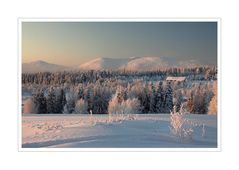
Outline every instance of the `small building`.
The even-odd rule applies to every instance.
[[[170,81],[183,82],[186,80],[186,77],[170,77],[170,76],[166,78],[166,81]]]

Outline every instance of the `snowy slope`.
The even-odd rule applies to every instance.
[[[123,69],[133,71],[140,71],[153,70],[166,67],[168,66],[168,64],[166,60],[162,60],[161,58],[157,57],[133,57],[129,58],[98,58],[90,61],[79,66],[79,69],[86,70],[120,70],[118,69],[122,70]]]
[[[95,59],[85,63],[79,66],[78,69],[85,70],[119,70],[138,71],[149,71],[161,69],[173,66],[176,67],[176,66],[185,67],[194,67],[199,65],[195,60],[183,61],[179,61],[172,57],[151,57],[145,56],[147,57],[141,57],[121,58],[97,58]]]
[[[121,70],[122,69],[133,71],[145,71],[156,70],[160,68],[164,68],[169,66],[169,64],[166,60],[162,60],[160,57],[142,57],[138,58],[135,58],[129,61],[126,65],[122,66],[121,65]]]
[[[22,66],[22,72],[25,73],[29,73],[46,72],[50,72],[63,71],[68,69],[68,67],[60,65],[59,65],[48,63],[44,61],[39,60],[37,61],[36,61],[28,63],[23,63]]]
[[[22,72],[24,73],[29,72],[27,73],[46,72],[52,72],[68,70],[118,70],[139,71],[149,71],[166,68],[171,66],[190,67],[198,66],[197,62],[193,60],[185,61],[178,61],[171,57],[133,57],[129,58],[97,58],[82,64],[80,66],[74,67],[67,67],[65,66],[48,63],[44,61],[37,61],[29,63],[23,63],[22,66]]]
[[[119,58],[115,59],[111,58],[97,58],[95,59],[90,61],[79,66],[79,69],[84,70],[115,70],[119,69],[122,65],[128,64],[127,63],[129,59]]]
[[[169,114],[141,114],[136,116],[134,120],[126,118],[111,122],[110,123],[107,115],[94,115],[91,117],[88,115],[68,115],[64,114],[58,115],[53,114],[51,115],[23,115],[22,120],[22,148],[41,148],[39,147],[48,148],[46,147],[54,148],[118,148],[176,148],[174,147],[182,148],[217,148],[217,117],[209,115],[187,115],[187,119],[199,125],[194,128],[194,132],[191,141],[182,141],[177,138],[170,132],[169,125]],[[200,124],[205,124],[205,132],[202,138],[202,128]]]

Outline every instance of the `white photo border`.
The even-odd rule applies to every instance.
[[[18,133],[17,138],[18,152],[26,151],[29,152],[221,152],[222,150],[222,118],[222,111],[221,106],[222,102],[221,97],[221,86],[222,82],[221,75],[222,74],[221,69],[221,62],[222,58],[221,53],[221,18],[160,18],[101,18],[23,18],[19,17],[17,20],[18,29],[17,53],[18,71],[17,78],[18,82],[17,89],[18,87],[17,115],[18,113],[17,119]],[[217,72],[218,100],[217,106],[218,110],[217,117],[217,148],[22,148],[22,117],[21,104],[22,91],[21,86],[22,86],[21,82],[22,66],[22,22],[217,22]]]

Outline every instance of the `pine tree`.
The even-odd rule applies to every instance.
[[[188,109],[189,113],[193,113],[194,111],[194,105],[193,101],[194,101],[193,91],[191,89],[190,91],[189,98],[187,102],[187,111]]]
[[[154,86],[153,83],[150,83],[149,88],[149,99],[150,97],[149,102],[149,112],[151,113],[155,113],[156,111],[156,91]]]
[[[84,92],[82,84],[80,84],[79,86],[78,84],[77,93],[77,98],[78,100],[84,97]]]
[[[163,108],[162,110],[163,105],[163,101],[164,97],[163,92],[162,84],[163,83],[159,82],[156,92],[155,100],[156,104],[156,112],[161,113],[163,112]]]
[[[143,106],[142,112],[145,113],[149,113],[150,107],[150,96],[149,92],[148,87],[146,84],[143,88],[143,89],[141,97],[142,106]]]
[[[67,98],[67,104],[66,102],[67,110],[70,112],[68,113],[73,113],[75,108],[75,99],[73,94],[71,93],[73,92],[69,92]]]
[[[42,89],[38,91],[33,97],[34,106],[35,106],[34,110],[35,110],[37,114],[43,113],[47,113],[46,100],[45,96],[44,98],[44,93]]]
[[[47,109],[47,113],[56,113],[56,97],[54,88],[51,87],[48,93],[46,100]]]
[[[123,86],[118,86],[116,91],[116,95],[118,99],[119,104],[120,103],[127,98],[126,92]]]
[[[101,107],[100,107],[102,100],[101,96],[100,87],[99,89],[96,85],[93,90],[94,90],[93,93],[93,108],[92,110],[94,114],[100,114],[101,112]]]
[[[88,112],[90,112],[90,110],[93,110],[93,92],[92,88],[88,86],[84,91],[84,95],[85,93],[84,97],[85,95],[84,99],[88,104]]]
[[[173,104],[177,107],[175,108],[177,113],[180,109],[183,102],[183,96],[181,90],[180,90],[176,91],[176,93],[174,99],[175,97],[175,103]]]
[[[67,101],[66,102],[66,97],[65,93],[63,89],[61,89],[61,94],[62,98],[61,96],[61,102],[62,110],[64,110],[64,106],[66,105]]]
[[[173,91],[170,83],[168,82],[166,86],[165,93],[165,98],[164,102],[165,102],[164,104],[165,108],[165,112],[171,113],[170,112],[172,111],[173,107]]]
[[[66,99],[65,94],[63,89],[60,89],[59,93],[56,98],[55,111],[57,113],[63,113],[64,107],[66,103]]]

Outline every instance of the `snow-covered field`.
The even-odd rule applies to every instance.
[[[187,115],[186,117],[193,125],[193,132],[192,139],[188,140],[182,140],[173,135],[170,130],[170,114],[142,114],[132,117],[116,117],[109,119],[108,115],[97,115],[89,116],[91,115],[63,114],[54,114],[48,115],[44,114],[40,115],[28,114],[22,114],[22,148],[37,148],[41,147],[46,148],[217,148],[217,117],[208,115]]]

